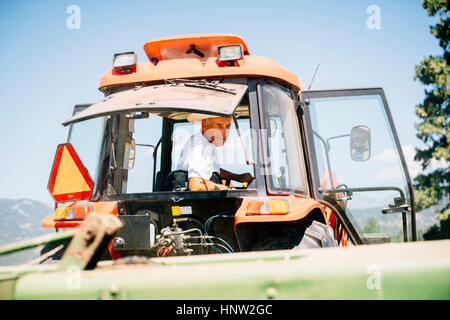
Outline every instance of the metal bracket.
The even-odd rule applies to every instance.
[[[404,205],[402,205],[394,207],[384,208],[382,209],[382,213],[385,214],[402,213],[411,212],[411,206],[406,204]]]
[[[57,271],[66,271],[70,268],[77,267],[81,270],[86,269],[93,269],[96,265],[103,252],[108,249],[108,245],[112,238],[123,225],[123,224],[118,217],[108,214],[93,214],[88,217],[74,236],[62,258]]]

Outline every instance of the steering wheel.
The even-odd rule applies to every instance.
[[[237,187],[238,186],[234,186],[230,189],[235,189],[244,190],[248,188],[249,183],[245,182],[241,185],[243,186]]]

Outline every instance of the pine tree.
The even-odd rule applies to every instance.
[[[439,17],[439,23],[431,27],[431,33],[439,40],[439,44],[443,51],[443,56],[426,56],[415,69],[416,73],[414,79],[418,80],[425,85],[425,96],[424,102],[416,106],[416,114],[420,120],[416,125],[417,137],[423,141],[426,147],[416,150],[415,160],[421,162],[423,173],[418,175],[414,182],[416,206],[419,211],[439,203],[442,199],[446,199],[450,193],[450,149],[449,145],[450,137],[449,129],[450,115],[449,99],[450,95],[450,63],[449,40],[450,36],[449,21],[449,14],[450,0],[423,0],[422,5],[429,15]],[[447,204],[437,215],[441,222],[441,226],[446,225],[450,215],[450,204]],[[432,159],[448,164],[437,168],[430,168]],[[439,236],[449,238],[450,234],[444,235]]]

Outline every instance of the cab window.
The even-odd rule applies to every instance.
[[[170,173],[177,170],[181,152],[187,141],[191,136],[201,131],[201,122],[188,123],[187,118],[188,113],[171,111],[171,113],[157,114],[138,112],[116,115],[111,118],[113,140],[111,154],[112,173],[107,193],[111,194],[128,193],[142,193],[172,191],[167,188],[167,180]],[[225,145],[216,149],[219,162],[221,168],[236,174],[249,173],[254,176],[251,134],[249,115],[248,94],[244,97],[235,110],[235,114],[241,135],[238,135],[235,121],[231,120],[231,128]],[[237,188],[247,187],[240,182],[232,181],[230,187]],[[252,184],[248,187],[252,189]]]
[[[304,194],[307,193],[304,161],[300,137],[298,121],[295,110],[295,105],[290,93],[276,84],[261,84],[258,88],[262,103],[262,113],[264,149],[266,166],[266,174],[269,190],[274,193],[293,192]]]
[[[237,133],[237,129],[233,120],[231,123],[231,129],[225,145],[216,149],[221,169],[223,169],[238,174],[250,172],[254,177],[254,172],[253,165],[247,164],[247,160],[251,163],[253,163],[252,146],[250,122],[248,116],[244,117],[239,117],[237,120],[241,134],[241,138]],[[201,123],[180,122],[174,125],[173,138],[173,142],[171,171],[176,170],[179,162],[182,150],[189,138],[195,134],[201,131]],[[242,183],[236,181],[232,181],[232,187],[242,187]],[[245,154],[248,156],[246,160]]]

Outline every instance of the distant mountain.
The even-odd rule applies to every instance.
[[[47,234],[54,232],[54,229],[46,229],[41,226],[41,220],[53,212],[53,207],[39,201],[28,199],[0,199],[0,246],[7,244],[16,242]],[[16,254],[12,254],[0,257],[0,265],[10,264],[9,262],[21,263],[29,260],[35,257],[39,253],[39,249],[30,249]]]
[[[0,199],[0,245],[19,241],[31,238],[52,232],[52,229],[46,229],[41,227],[41,220],[53,212],[53,208],[39,201],[28,199],[20,199],[16,200],[8,199]]]
[[[423,232],[427,231],[428,228],[434,225],[439,225],[440,221],[436,216],[436,213],[443,209],[449,202],[450,201],[450,197],[449,197],[442,199],[442,201],[436,205],[423,210],[417,213],[416,218],[417,222],[417,226],[418,232]]]

